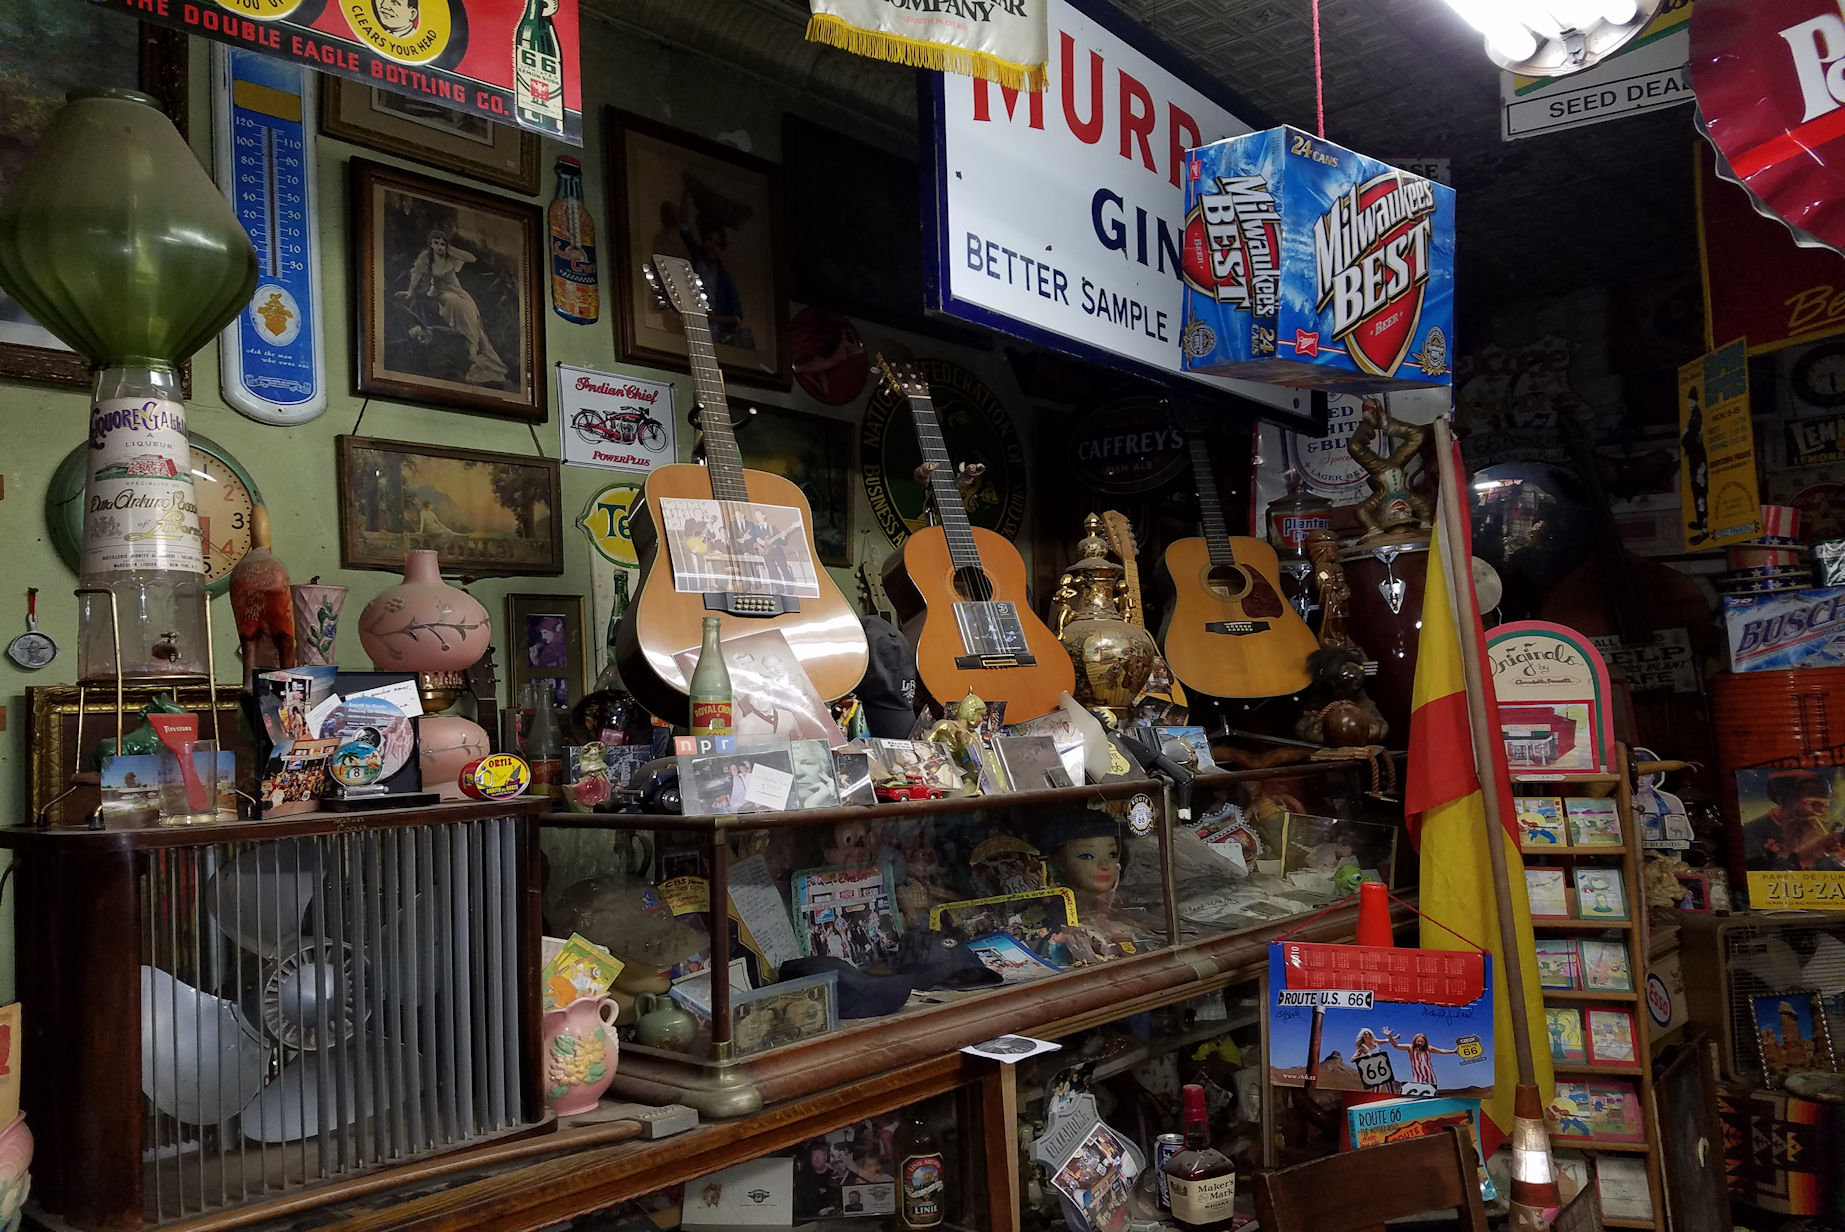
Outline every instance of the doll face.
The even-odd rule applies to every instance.
[[[1108,895],[1116,889],[1120,878],[1119,840],[1109,835],[1068,841],[1057,849],[1056,858],[1059,870],[1067,884],[1080,893],[1098,896]]]

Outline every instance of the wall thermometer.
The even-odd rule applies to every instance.
[[[213,45],[213,130],[216,177],[260,256],[258,285],[249,305],[220,335],[221,386],[226,402],[246,416],[269,424],[294,425],[317,418],[327,406],[321,284],[317,254],[318,226],[312,73],[308,69],[251,52]]]

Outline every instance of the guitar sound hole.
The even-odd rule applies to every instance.
[[[991,601],[994,592],[990,581],[983,571],[975,566],[956,570],[954,574],[954,584],[956,592],[962,599],[979,602]]]
[[[1240,600],[1251,592],[1252,583],[1248,573],[1237,565],[1215,565],[1208,570],[1205,577],[1206,588],[1221,599],[1232,601]]]

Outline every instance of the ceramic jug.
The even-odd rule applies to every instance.
[[[560,1116],[574,1115],[593,1110],[615,1076],[618,1054],[618,1041],[613,1025],[618,1006],[611,998],[582,998],[560,1009],[546,1011],[543,1017],[543,1039],[547,1104]]]
[[[491,621],[485,608],[468,593],[441,580],[436,551],[412,549],[406,553],[403,581],[374,598],[362,611],[359,622],[360,641],[377,669],[425,672],[462,671],[478,661],[491,643]]]
[[[636,1042],[645,1046],[671,1051],[683,1051],[690,1045],[697,1029],[697,1023],[692,1015],[672,1000],[670,995],[643,994],[637,999],[638,1021],[636,1027]]]

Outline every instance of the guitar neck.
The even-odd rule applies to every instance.
[[[1201,435],[1193,435],[1188,443],[1206,543],[1210,561],[1217,565],[1235,565],[1235,561],[1208,451]]]
[[[714,499],[743,502],[749,500],[740,452],[733,432],[723,380],[705,314],[685,311],[682,315],[683,329],[687,342],[696,399],[701,411],[700,422],[706,449],[706,459]]]
[[[1104,513],[1103,518],[1111,546],[1123,563],[1125,590],[1123,606],[1125,618],[1137,627],[1145,628],[1138,571],[1136,548],[1131,527],[1124,515],[1112,510]]]
[[[957,483],[955,470],[930,396],[912,394],[907,396],[913,417],[924,464],[930,466],[929,481],[932,500],[946,538],[952,562],[956,570],[980,568],[980,558]]]

